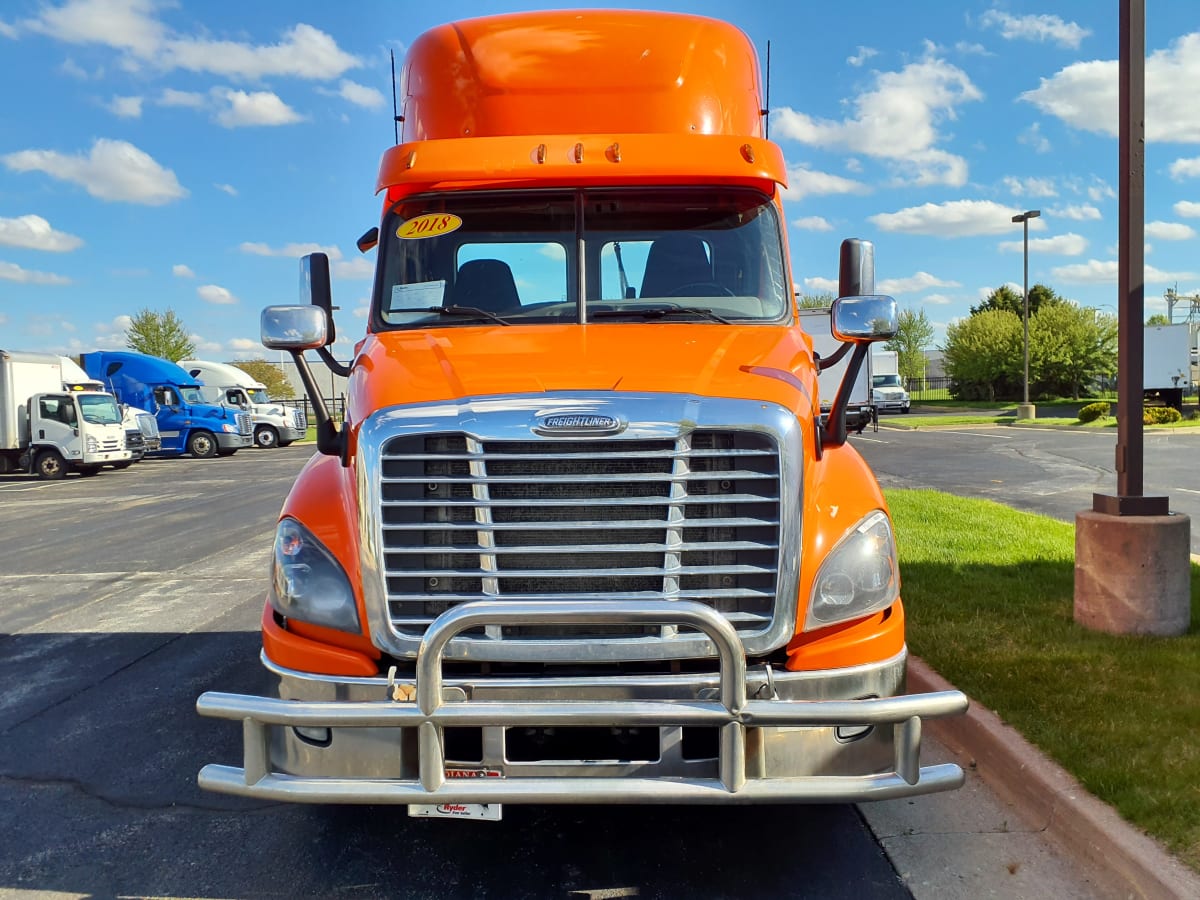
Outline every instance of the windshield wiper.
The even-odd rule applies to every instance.
[[[709,308],[701,307],[670,305],[662,305],[649,307],[636,307],[601,310],[589,314],[589,319],[631,317],[646,319],[659,319],[674,315],[687,315],[727,324],[733,324],[730,320],[718,314]]]
[[[492,312],[475,307],[455,305],[445,307],[441,306],[427,307],[424,311],[441,315],[467,317],[492,321],[505,326],[510,326],[510,322]]]

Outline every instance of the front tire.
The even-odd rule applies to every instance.
[[[125,461],[121,462],[113,463],[113,468],[118,470],[127,469],[132,465],[132,461]]]
[[[85,477],[98,475],[100,471],[100,466],[88,465],[90,466],[79,466],[77,469],[80,475]]]
[[[265,449],[272,449],[280,445],[278,433],[273,427],[266,425],[261,425],[255,428],[254,435],[255,444],[258,448]]]
[[[205,459],[215,457],[219,448],[215,437],[212,433],[205,431],[197,431],[192,433],[188,440],[188,452],[195,458]]]
[[[45,480],[60,480],[66,476],[67,468],[65,461],[59,452],[48,448],[39,454],[35,463],[35,471],[39,478]]]

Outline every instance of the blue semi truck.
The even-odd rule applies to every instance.
[[[152,411],[156,417],[161,437],[161,450],[155,455],[176,456],[188,453],[197,458],[232,455],[239,449],[253,446],[253,426],[251,416],[244,412],[206,403],[202,400],[200,383],[175,363],[149,355],[130,351],[97,351],[81,356],[82,365],[90,377],[102,382],[122,403]]]

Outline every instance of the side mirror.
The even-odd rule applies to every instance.
[[[892,297],[881,295],[865,296],[843,296],[834,301],[831,314],[831,332],[838,341],[863,342],[873,342],[893,339],[898,328],[898,314],[896,301]]]
[[[329,343],[327,328],[330,317],[327,312],[315,306],[273,306],[263,309],[260,320],[261,342],[269,349],[274,349],[301,352],[321,348]]]
[[[317,307],[323,311],[326,319],[325,340],[321,346],[326,346],[334,342],[336,335],[333,314],[330,280],[329,260],[326,254],[317,252],[302,257],[300,261],[300,303]]]

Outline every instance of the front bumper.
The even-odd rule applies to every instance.
[[[232,434],[223,432],[215,432],[215,436],[219,448],[223,450],[233,450],[249,448],[253,446],[253,435]]]
[[[876,665],[824,672],[776,672],[766,665],[747,671],[740,640],[729,622],[706,606],[686,601],[666,603],[625,601],[604,605],[564,602],[474,602],[447,611],[430,626],[410,679],[315,676],[270,666],[280,678],[280,699],[206,692],[196,701],[199,714],[242,721],[244,748],[243,767],[208,765],[198,775],[202,789],[286,801],[344,803],[702,803],[847,802],[896,798],[958,788],[965,777],[957,765],[919,766],[922,719],[960,714],[968,699],[958,691],[902,696],[906,653]],[[442,655],[449,640],[463,630],[480,626],[609,623],[668,623],[705,632],[719,651],[720,671],[664,676],[443,678]],[[507,748],[518,733],[546,734],[590,728],[596,733],[650,731],[657,750],[629,758],[585,752],[539,758],[523,751],[516,760]],[[447,758],[447,731],[478,734],[478,759]],[[702,733],[712,737],[712,753],[688,751],[689,745]]]

